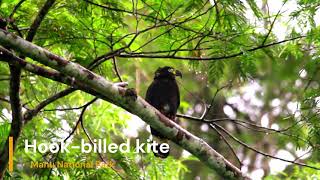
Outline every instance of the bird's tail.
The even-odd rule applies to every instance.
[[[170,152],[170,146],[168,152],[164,152],[166,153],[160,151],[160,145],[164,143],[168,143],[168,141],[163,139],[155,138],[158,140],[156,140],[158,143],[155,148],[156,150],[157,151],[153,151],[154,155],[157,157],[163,158],[167,158],[169,156]]]

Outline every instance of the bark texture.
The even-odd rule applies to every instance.
[[[100,76],[77,64],[66,60],[48,51],[25,40],[7,32],[0,30],[0,44],[8,46],[23,55],[29,57],[38,62],[52,68],[65,75],[69,76],[91,88],[95,92],[107,98],[109,102],[125,109],[129,112],[138,116],[144,121],[152,127],[159,130],[163,135],[194,155],[201,161],[216,172],[218,174],[225,179],[246,179],[247,177],[242,174],[240,170],[212,148],[204,141],[202,139],[195,136],[167,118],[149,104],[141,97],[134,98],[126,96],[127,89],[118,86],[106,80]]]

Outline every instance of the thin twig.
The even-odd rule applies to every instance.
[[[92,145],[94,145],[94,143],[92,139],[87,131],[84,126],[83,122],[83,118],[80,119],[80,124],[85,134]],[[125,179],[114,167],[110,166],[109,166],[121,179]],[[105,159],[103,157],[100,152],[97,152],[99,156],[100,159],[105,163],[107,163]]]
[[[117,65],[116,58],[114,57],[112,57],[114,69],[117,76],[120,82],[124,82],[123,81],[119,72]]]
[[[128,58],[148,58],[165,59],[169,59],[188,60],[206,61],[219,60],[224,60],[229,59],[240,56],[244,54],[244,51],[239,52],[234,54],[221,56],[215,57],[192,57],[184,56],[164,55],[157,55],[141,54],[137,54],[126,52],[128,53],[121,53],[118,55],[116,55],[116,56]],[[305,36],[299,36],[297,37],[291,38],[280,41],[275,42],[264,45],[262,45],[246,50],[245,52],[253,52],[257,50],[263,49],[269,47],[281,44],[287,42],[303,38],[307,37]]]
[[[187,115],[177,114],[176,116],[178,117],[187,119],[201,122],[206,123],[216,123],[224,121],[229,121],[236,124],[254,131],[265,133],[277,133],[303,141],[310,144],[310,146],[314,147],[314,146],[309,140],[301,138],[301,137],[294,135],[286,133],[292,126],[290,126],[286,128],[277,130],[275,129],[264,127],[260,126],[250,122],[238,119],[226,118],[219,118],[213,119],[207,120],[209,119],[204,119]],[[250,128],[253,127],[257,128],[258,129]],[[248,125],[250,126],[245,126]]]
[[[215,130],[215,133],[216,131],[219,135],[227,145],[236,159],[237,159],[238,162],[240,167],[238,168],[241,169],[242,165],[243,165],[236,153],[231,145],[228,141],[218,129],[213,126],[210,126],[211,128]]]
[[[226,130],[221,126],[216,123],[213,123],[209,125],[212,126],[214,126],[219,128],[220,129],[231,138],[238,143],[246,148],[251,150],[266,157],[267,157],[279,160],[293,164],[305,167],[311,168],[316,170],[320,170],[320,167],[317,167],[309,165],[302,163],[297,162],[289,160],[274,156],[258,150],[248,145],[240,140],[234,136],[229,132]]]
[[[273,28],[276,21],[276,20],[280,14],[281,11],[283,7],[287,1],[283,2],[283,3],[281,7],[277,13],[272,23],[271,24],[270,28],[262,43],[262,45],[264,45],[272,31]]]
[[[15,6],[13,10],[9,16],[10,19],[12,19],[14,15],[19,8],[26,0],[20,0]]]
[[[232,82],[232,81],[228,83],[228,84],[221,87],[217,89],[207,109],[207,112],[200,117],[201,120],[204,120],[205,119],[207,115],[210,111],[212,107],[216,97],[218,93],[222,90],[227,87],[230,87]]]

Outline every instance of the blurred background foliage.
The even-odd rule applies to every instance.
[[[208,104],[215,98],[206,119],[237,119],[282,132],[270,131],[260,128],[248,128],[245,122],[238,124],[228,120],[222,120],[218,122],[236,137],[252,147],[269,154],[319,167],[320,153],[320,125],[319,121],[320,103],[319,79],[320,75],[319,36],[320,2],[311,0],[270,1],[207,0],[127,0],[123,1],[111,0],[57,0],[42,23],[33,42],[69,60],[87,67],[97,57],[121,48],[125,50],[115,59],[120,76],[143,97],[156,69],[162,66],[172,66],[183,72],[183,79],[178,79],[181,95],[181,105],[178,113],[200,117]],[[73,149],[68,153],[51,154],[47,153],[25,153],[24,148],[24,140],[36,140],[40,143],[59,142],[67,138],[75,126],[81,112],[81,106],[95,98],[79,91],[73,93],[50,104],[24,128],[15,155],[15,172],[6,175],[6,179],[35,179],[47,177],[54,179],[141,179],[217,179],[216,175],[203,164],[178,146],[172,144],[172,156],[164,160],[155,158],[152,153],[144,154],[128,153],[102,154],[103,158],[116,162],[114,168],[85,169],[31,169],[27,164],[33,161],[59,161],[74,162],[99,161],[100,157],[95,153],[85,154]],[[99,100],[88,107],[83,118],[83,126],[93,139],[106,138],[107,142],[123,143],[128,139],[134,144],[136,137],[145,142],[149,137],[149,127],[140,119],[109,103]],[[268,158],[249,150],[226,136],[243,165],[240,169],[255,179],[320,179],[319,171]],[[9,31],[25,36],[30,26],[45,2],[44,0],[1,0],[0,5],[0,17],[13,19],[13,24],[9,24]],[[24,108],[32,108],[50,96],[66,88],[66,86],[24,71],[22,77],[21,94]],[[203,139],[235,165],[240,165],[226,144],[214,130],[207,124],[179,118],[180,125]],[[10,128],[10,105],[4,99],[8,99],[9,73],[7,64],[0,63],[0,148],[2,148]],[[114,68],[114,61],[110,59],[96,67],[94,71],[114,83],[119,81]],[[79,124],[75,132],[66,142],[78,145],[82,139],[89,140]],[[11,17],[13,10],[19,2],[23,2]]]

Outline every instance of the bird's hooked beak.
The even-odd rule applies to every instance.
[[[175,70],[175,74],[174,72],[175,76],[180,76],[178,77],[182,78],[182,74],[179,70]]]

